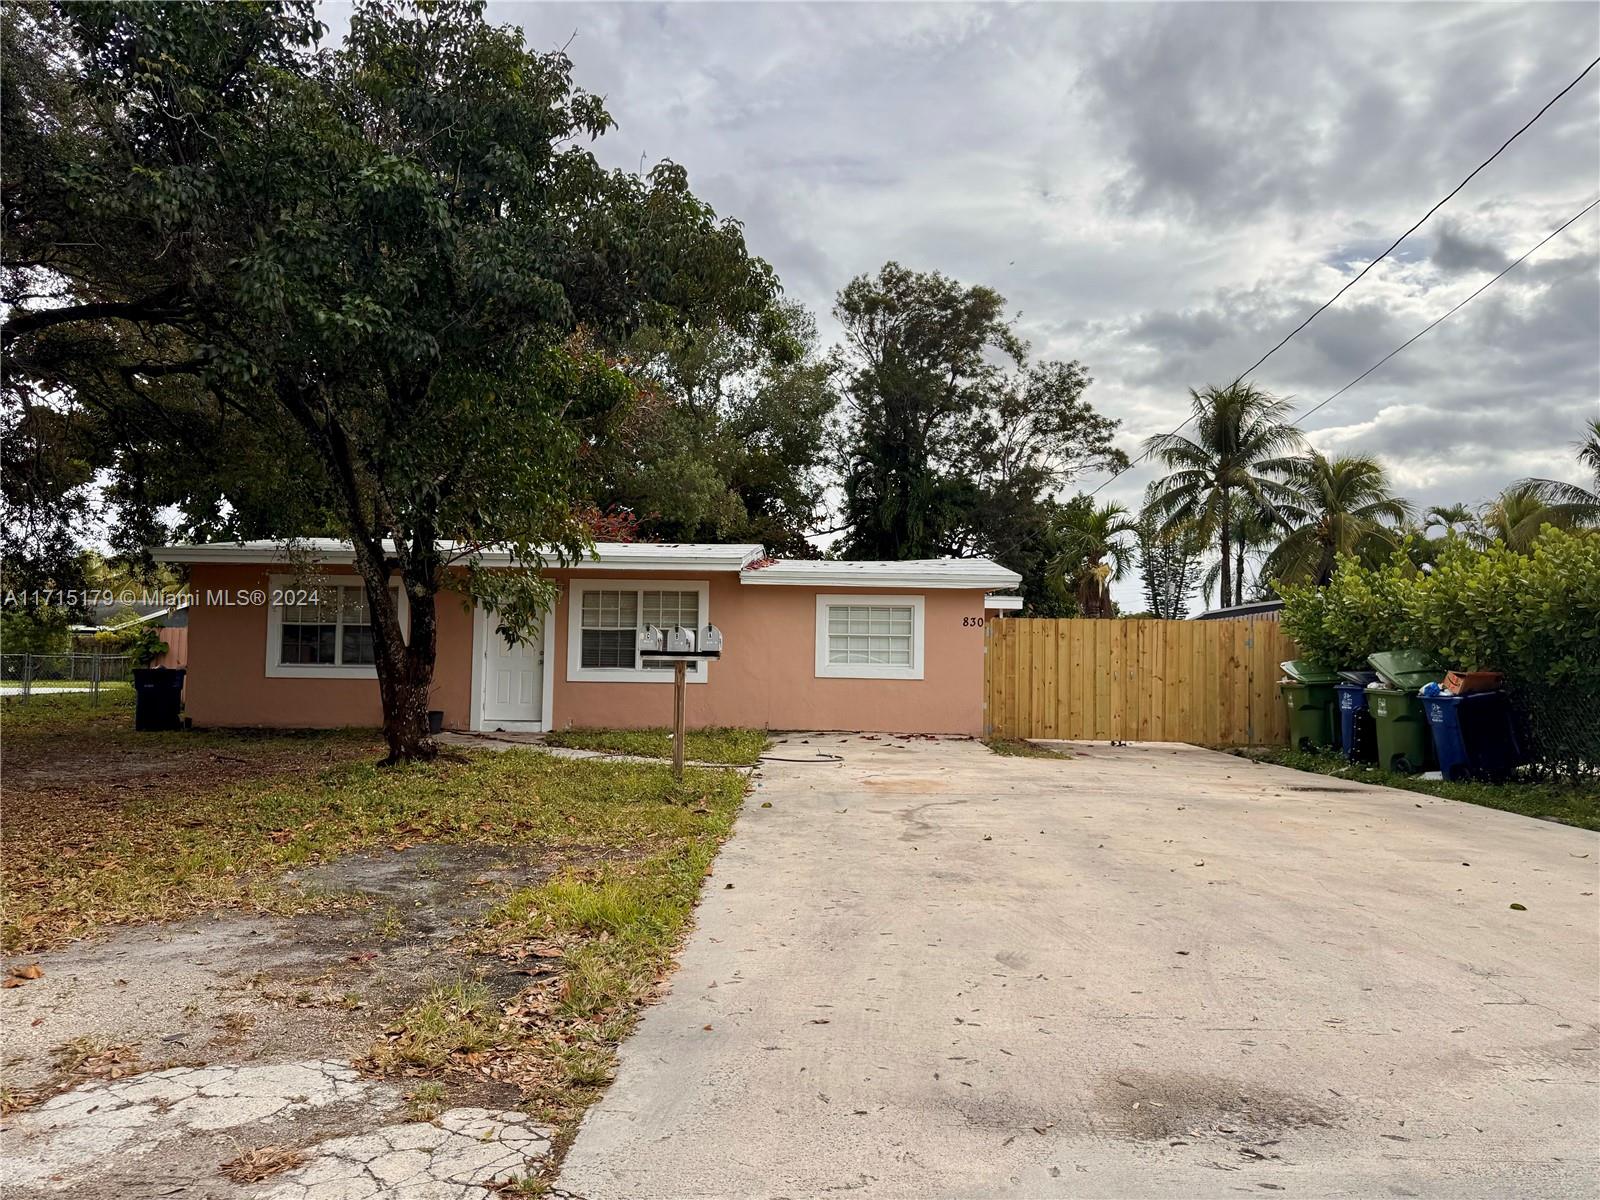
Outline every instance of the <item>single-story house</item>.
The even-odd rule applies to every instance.
[[[573,727],[652,727],[671,723],[673,670],[640,658],[643,625],[702,629],[714,623],[726,639],[721,659],[690,665],[685,714],[690,725],[976,734],[983,732],[985,617],[1015,601],[990,592],[1017,586],[1020,576],[984,558],[887,562],[773,561],[759,545],[607,543],[580,566],[548,570],[560,594],[537,636],[508,647],[491,613],[450,591],[439,594],[437,659],[432,703],[450,730],[541,731]],[[271,542],[168,546],[154,551],[157,559],[190,568],[186,712],[200,726],[326,727],[379,724],[381,714],[365,600],[348,543],[311,539],[287,547]],[[508,554],[487,553],[483,565],[511,564]]]

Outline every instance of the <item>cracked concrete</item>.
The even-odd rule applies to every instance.
[[[344,1062],[314,1060],[291,1063],[179,1067],[114,1081],[83,1084],[11,1119],[4,1132],[8,1195],[106,1192],[123,1198],[179,1194],[217,1198],[254,1197],[263,1200],[366,1200],[395,1195],[412,1200],[490,1200],[494,1183],[537,1173],[550,1149],[551,1132],[521,1113],[473,1107],[448,1110],[432,1122],[409,1121],[333,1137],[341,1129],[399,1115],[402,1097],[398,1087],[364,1078]],[[258,1185],[234,1185],[218,1174],[222,1164],[246,1149],[267,1144],[302,1147],[303,1163]]]
[[[321,1143],[311,1161],[271,1181],[260,1200],[373,1200],[393,1196],[414,1200],[488,1200],[494,1194],[488,1184],[518,1178],[537,1170],[550,1148],[550,1131],[533,1125],[525,1114],[465,1107],[443,1113],[433,1123],[415,1122]]]
[[[342,908],[293,916],[219,913],[170,924],[111,930],[102,938],[37,956],[44,977],[0,994],[6,1085],[37,1103],[0,1123],[6,1198],[61,1193],[98,1200],[155,1200],[159,1197],[257,1197],[269,1183],[303,1181],[290,1200],[372,1196],[360,1138],[390,1146],[381,1173],[429,1160],[428,1175],[396,1194],[474,1199],[488,1194],[478,1185],[507,1171],[533,1172],[548,1149],[545,1133],[506,1109],[518,1096],[514,1085],[460,1075],[447,1081],[446,1112],[437,1126],[407,1120],[403,1086],[365,1078],[351,1067],[399,1011],[435,982],[478,978],[497,995],[510,995],[527,982],[514,965],[462,950],[451,939],[508,888],[544,878],[554,862],[514,848],[462,845],[357,854],[292,872],[289,885],[351,898]],[[64,1044],[132,1047],[144,1074],[87,1081],[56,1061],[55,1048]],[[218,1172],[222,1164],[266,1145],[289,1147],[307,1155],[303,1166],[250,1188],[231,1183]],[[480,1147],[476,1139],[492,1126],[506,1130]]]
[[[283,1140],[287,1121],[308,1113],[337,1109],[343,1122],[365,1111],[397,1108],[401,1100],[396,1089],[364,1079],[349,1065],[328,1059],[264,1065],[229,1064],[200,1067],[177,1067],[113,1081],[96,1081],[76,1087],[12,1118],[4,1133],[9,1187],[31,1186],[60,1191],[90,1179],[100,1181],[179,1138],[218,1148],[211,1155],[213,1169],[226,1159],[234,1138],[203,1137],[263,1125],[249,1135],[263,1143]]]

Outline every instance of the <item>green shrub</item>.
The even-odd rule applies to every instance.
[[[1373,651],[1413,648],[1448,669],[1501,671],[1526,724],[1524,734],[1545,764],[1575,775],[1600,771],[1600,534],[1545,527],[1526,556],[1498,544],[1476,549],[1463,539],[1447,539],[1431,574],[1420,573],[1401,553],[1382,567],[1368,568],[1343,558],[1326,588],[1284,586],[1282,623],[1304,657],[1333,668],[1362,665]]]

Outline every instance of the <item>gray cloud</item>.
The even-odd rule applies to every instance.
[[[670,156],[715,208],[744,221],[748,240],[832,336],[831,297],[851,277],[892,259],[1002,290],[1038,354],[1081,359],[1095,377],[1094,402],[1123,421],[1127,447],[1186,415],[1189,387],[1229,381],[1346,281],[1568,82],[1600,44],[1600,8],[1570,5],[776,5],[490,4],[490,19],[520,23],[534,47],[569,45],[579,83],[604,95],[620,127],[596,146],[606,163],[630,168]],[[1315,445],[1379,454],[1416,504],[1486,500],[1511,479],[1535,472],[1581,478],[1570,451],[1581,421],[1600,414],[1600,218],[1592,214],[1466,309],[1308,420]],[[1574,90],[1405,245],[1254,375],[1254,382],[1309,408],[1454,304],[1591,199],[1600,176],[1600,77]],[[1100,496],[1135,503],[1154,471],[1142,466],[1109,485]]]

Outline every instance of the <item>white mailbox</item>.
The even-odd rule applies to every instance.
[[[680,654],[693,654],[697,649],[695,631],[675,624],[667,636],[666,649],[669,653]]]
[[[699,648],[707,652],[714,652],[719,654],[723,646],[723,634],[716,626],[708,623],[704,629]]]
[[[646,623],[640,642],[640,649],[645,652],[658,652],[663,650],[665,642],[663,632],[660,628],[652,624]]]

